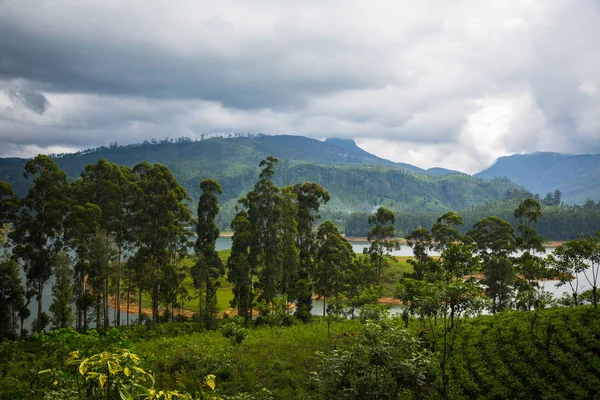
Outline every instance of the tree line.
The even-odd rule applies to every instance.
[[[223,192],[217,180],[205,179],[201,182],[197,218],[193,221],[187,193],[168,168],[160,164],[140,163],[131,168],[101,160],[86,166],[80,177],[70,182],[50,157],[40,154],[26,163],[24,176],[33,181],[26,195],[20,198],[13,193],[10,185],[0,181],[0,219],[4,252],[0,261],[0,317],[3,337],[15,337],[24,332],[23,321],[30,316],[29,305],[34,297],[37,302],[34,330],[41,331],[50,323],[56,328],[72,326],[85,331],[95,319],[96,328],[108,328],[110,321],[109,298],[115,298],[115,325],[121,324],[121,302],[125,302],[126,320],[129,325],[129,305],[137,294],[138,320],[142,320],[142,306],[144,293],[150,298],[152,322],[158,322],[160,304],[171,317],[189,296],[182,282],[189,276],[198,290],[199,314],[207,329],[214,325],[217,312],[217,289],[225,274],[233,286],[234,298],[232,305],[247,322],[252,316],[252,310],[257,309],[266,317],[275,299],[283,299],[286,305],[296,302],[296,316],[305,321],[309,320],[313,293],[326,297],[334,297],[351,287],[356,291],[360,287],[378,281],[386,264],[394,229],[394,213],[382,208],[373,217],[373,243],[368,262],[356,257],[350,245],[331,221],[325,221],[313,230],[320,206],[329,200],[329,193],[321,186],[310,182],[278,188],[273,182],[277,158],[269,157],[260,163],[261,173],[253,189],[240,201],[230,226],[234,232],[230,257],[224,264],[214,248],[220,232],[215,220],[219,212],[218,196]],[[53,276],[51,316],[43,312],[44,289]],[[188,269],[181,262],[189,253],[194,248],[193,265]],[[21,285],[20,267],[25,277],[25,286]],[[190,241],[195,226],[196,241]]]
[[[560,192],[556,193],[550,193],[543,199],[538,196],[519,192],[519,196],[505,201],[497,201],[489,202],[484,205],[467,208],[459,211],[464,224],[457,228],[463,235],[477,221],[489,215],[496,215],[510,223],[514,229],[518,228],[519,221],[514,217],[513,212],[520,202],[531,197],[542,205],[543,214],[539,219],[536,226],[537,231],[543,236],[549,240],[565,241],[575,239],[581,234],[588,235],[594,235],[600,225],[600,201],[596,202],[589,199],[581,205],[568,205],[556,202],[556,198],[560,198]],[[425,211],[396,211],[397,221],[396,230],[401,235],[406,235],[416,228],[422,226],[431,226],[437,219],[440,213]],[[370,228],[368,224],[369,212],[356,212],[346,215],[337,217],[343,225],[348,236],[355,237],[364,237]]]

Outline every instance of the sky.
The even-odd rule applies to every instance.
[[[330,137],[353,138],[362,148],[378,156],[427,168],[437,166],[475,174],[503,155],[541,151],[600,154],[600,0],[427,0],[417,1],[289,0],[215,1],[183,0],[172,1],[140,0],[0,0],[0,157],[66,152],[109,144],[130,144],[145,140],[183,137],[199,138],[201,134],[229,132],[302,135],[318,139]]]

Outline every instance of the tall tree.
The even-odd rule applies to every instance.
[[[413,265],[413,277],[418,280],[423,279],[426,267],[431,260],[429,253],[434,247],[433,238],[429,231],[424,228],[415,228],[410,234],[406,236],[407,243],[412,249],[414,255],[414,259],[410,259],[407,261]]]
[[[320,218],[318,212],[321,205],[327,203],[330,198],[329,193],[321,186],[315,183],[306,182],[308,183],[294,185],[292,189],[296,196],[295,198],[297,211],[296,217],[297,227],[297,235],[296,244],[299,254],[299,260],[298,273],[293,286],[293,295],[297,300],[295,313],[296,317],[305,322],[309,320],[311,316],[312,302],[312,296],[311,271],[315,261],[315,257],[317,250],[313,226],[315,221]]]
[[[74,260],[74,280],[77,312],[76,321],[76,325],[77,329],[87,329],[87,309],[89,306],[90,294],[87,279],[90,272],[92,259],[91,246],[95,236],[99,229],[99,223],[101,216],[101,210],[96,204],[86,203],[83,205],[76,204],[71,206],[70,212],[66,216],[64,224],[64,237],[69,247],[73,250],[75,255]],[[71,185],[75,198],[80,191],[80,180],[75,180]]]
[[[52,275],[52,265],[56,255],[62,248],[61,238],[63,226],[63,218],[68,207],[67,202],[68,187],[66,175],[47,155],[39,155],[26,163],[24,177],[33,179],[33,183],[22,202],[22,206],[15,222],[15,230],[11,233],[11,237],[15,244],[13,254],[23,262],[28,284],[35,292],[38,305],[37,316],[37,330],[41,331],[43,327],[42,305],[44,285]]]
[[[112,277],[116,284],[116,310],[117,314],[116,323],[120,326],[121,274],[122,254],[131,240],[131,223],[130,219],[132,199],[131,195],[136,176],[130,168],[110,163],[104,159],[100,159],[96,164],[88,164],[82,173],[78,183],[78,200],[81,205],[88,203],[96,204],[101,209],[101,217],[99,221],[99,227],[113,240],[117,247],[116,258],[116,265],[111,269]]]
[[[14,194],[11,185],[5,182],[0,181],[0,226],[6,223],[12,222],[16,216],[19,206],[18,198]]]
[[[139,256],[138,265],[146,267],[144,275],[150,284],[150,289],[152,301],[152,320],[157,323],[159,319],[160,286],[163,267],[172,261],[175,244],[186,245],[189,232],[187,227],[191,218],[191,214],[185,202],[188,198],[186,190],[177,181],[169,169],[159,163],[152,165],[145,162],[135,165],[134,170],[138,177],[135,187],[133,210],[134,209],[133,221],[135,228],[134,233]]]
[[[435,243],[435,247],[438,251],[442,252],[452,244],[463,240],[463,236],[458,230],[459,227],[464,225],[462,218],[457,214],[452,211],[448,211],[441,216],[437,218],[436,222],[433,225],[431,231],[432,237]]]
[[[54,328],[64,328],[71,327],[73,320],[73,315],[71,303],[73,299],[72,271],[70,267],[70,262],[68,254],[61,252],[56,257],[54,274],[55,276],[55,281],[52,288],[54,299],[50,307],[51,317],[51,321]]]
[[[491,216],[476,222],[468,233],[468,236],[476,242],[477,249],[483,260],[484,272],[485,277],[484,282],[487,285],[486,294],[492,301],[491,312],[495,313],[502,310],[508,306],[513,293],[512,287],[515,277],[514,265],[512,261],[509,257],[516,249],[516,236],[513,228],[507,221],[495,216]]]
[[[0,247],[2,254],[0,254],[0,341],[6,338],[14,340],[17,336],[17,315],[25,303],[25,292],[21,282],[21,278],[18,271],[19,267],[18,263],[14,260],[10,258],[9,245],[7,240],[7,236],[9,229],[9,224],[0,225]]]
[[[323,316],[325,316],[327,298],[335,297],[346,289],[349,278],[349,273],[352,269],[355,255],[352,246],[339,232],[337,227],[329,219],[320,225],[317,232],[318,250],[316,256],[316,262],[314,274],[315,286],[315,293],[323,297]]]
[[[262,160],[259,165],[262,169],[257,182],[254,187],[240,203],[247,209],[248,218],[253,230],[253,239],[250,246],[249,260],[251,267],[259,276],[259,285],[262,299],[270,303],[277,294],[277,284],[282,275],[283,253],[282,239],[280,235],[281,211],[279,204],[279,189],[273,182],[275,167],[278,161],[275,157],[269,156],[266,160]]]
[[[374,269],[377,284],[380,284],[381,276],[383,272],[389,264],[389,260],[391,257],[392,250],[400,250],[400,243],[393,239],[395,232],[395,216],[394,212],[384,207],[380,207],[374,214],[369,217],[369,223],[372,227],[367,234],[367,238],[370,243],[369,248],[365,248],[364,253],[369,254],[371,263]]]
[[[512,215],[518,220],[518,230],[520,234],[516,239],[517,248],[521,250],[522,254],[514,259],[515,265],[520,276],[516,276],[517,298],[517,306],[521,308],[530,309],[538,304],[539,290],[539,285],[538,280],[548,276],[545,259],[539,256],[537,253],[545,253],[543,245],[544,240],[543,236],[538,235],[535,227],[539,219],[542,215],[540,202],[532,198],[527,198],[521,202]]]
[[[203,192],[199,199],[198,208],[198,218],[196,226],[197,239],[195,246],[197,258],[196,264],[192,269],[192,274],[194,278],[194,282],[199,291],[199,296],[201,296],[201,289],[204,285],[205,291],[205,295],[204,310],[200,310],[200,315],[203,316],[207,329],[213,327],[216,321],[217,307],[217,296],[218,278],[225,274],[224,268],[215,247],[220,231],[215,221],[216,217],[219,212],[218,194],[223,194],[222,186],[216,181],[212,179],[205,179],[200,183],[200,187]]]
[[[232,239],[231,253],[228,259],[227,265],[228,273],[228,280],[232,283],[233,287],[234,298],[232,302],[232,307],[237,307],[238,315],[244,318],[246,325],[251,317],[251,313],[253,300],[253,280],[254,276],[253,271],[249,262],[249,249],[254,236],[251,224],[245,211],[239,211],[231,223],[231,227],[234,233]]]

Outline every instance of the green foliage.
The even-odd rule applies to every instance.
[[[198,204],[198,220],[196,224],[196,230],[197,238],[195,247],[197,260],[191,271],[194,281],[195,286],[199,289],[200,313],[201,317],[204,321],[207,329],[214,327],[216,322],[217,308],[217,295],[218,279],[225,274],[225,270],[223,264],[218,254],[215,249],[215,244],[220,232],[218,227],[215,222],[219,209],[217,194],[222,194],[222,188],[219,183],[211,179],[205,179],[199,184],[203,191]],[[202,287],[204,287],[205,293],[204,307],[202,307]]]
[[[395,217],[394,212],[381,206],[374,214],[369,217],[369,223],[372,227],[367,234],[367,238],[370,243],[369,248],[364,248],[364,254],[369,254],[371,264],[375,273],[375,280],[378,285],[381,281],[381,277],[384,271],[389,265],[392,250],[400,250],[400,243],[392,239],[395,233]]]
[[[600,315],[590,306],[574,309],[557,308],[532,312],[509,312],[491,316],[482,316],[464,321],[454,343],[455,350],[448,364],[449,380],[447,398],[463,398],[467,399],[486,398],[506,399],[523,398],[590,398],[600,391],[600,362],[596,354],[600,344],[598,336],[594,334],[600,327]],[[440,368],[430,368],[432,389],[428,397],[434,399],[443,398],[443,383]]]
[[[50,307],[50,311],[52,314],[52,318],[53,327],[58,328],[66,328],[72,326],[73,319],[71,303],[73,295],[72,282],[72,271],[70,267],[70,261],[69,256],[65,253],[59,253],[56,260],[56,264],[54,272],[55,278],[55,282],[52,288],[54,299]]]
[[[335,350],[329,353],[318,352],[316,369],[311,378],[317,390],[314,398],[323,399],[354,399],[358,398],[391,399],[401,398],[423,386],[425,381],[425,372],[428,361],[428,353],[422,351],[416,338],[410,333],[402,328],[402,321],[398,318],[386,318],[376,321],[366,321],[364,327],[350,347],[346,349]]]
[[[53,262],[62,245],[60,238],[63,227],[63,219],[68,207],[67,199],[68,189],[66,174],[48,156],[40,155],[26,163],[24,177],[33,179],[33,183],[20,203],[21,207],[14,222],[15,230],[9,234],[14,243],[13,255],[22,261],[26,276],[28,289],[35,293],[38,304],[36,330],[40,332],[43,328],[42,304],[44,285],[52,275],[52,268]]]

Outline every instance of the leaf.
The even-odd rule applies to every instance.
[[[204,380],[204,383],[214,391],[216,386],[215,379],[215,375],[211,374],[210,374],[206,376]]]
[[[87,371],[87,365],[88,359],[85,359],[80,365],[78,369],[80,374],[83,376]]]
[[[120,393],[121,400],[133,400],[134,398],[131,394],[121,389],[120,391],[119,389],[119,395]]]
[[[129,367],[125,367],[124,370],[124,374],[127,376],[125,377],[129,377],[131,375],[131,371]]]
[[[51,369],[44,369],[46,370],[42,370],[38,372],[38,376],[40,374],[48,373],[51,372]]]
[[[108,365],[109,373],[114,375],[118,373],[119,371],[119,366],[115,363],[111,361],[108,361]]]
[[[101,387],[104,387],[106,383],[107,379],[106,375],[104,374],[100,374],[98,379]]]

